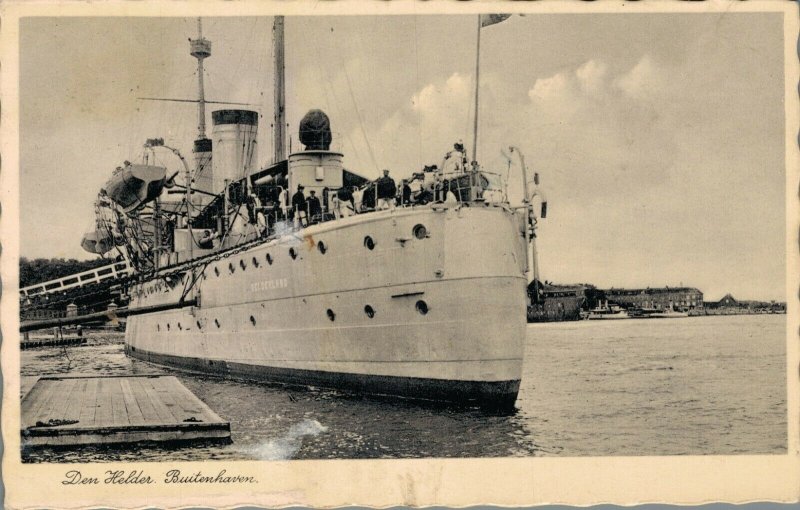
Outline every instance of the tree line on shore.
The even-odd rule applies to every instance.
[[[98,258],[99,259],[84,260],[57,258],[42,258],[30,259],[26,257],[20,257],[20,266],[19,283],[20,287],[24,287],[51,280],[64,277],[72,274],[90,270],[111,263],[107,260]]]

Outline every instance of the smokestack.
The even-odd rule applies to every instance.
[[[245,110],[220,110],[212,112],[213,134],[213,193],[219,193],[223,191],[226,179],[231,182],[244,178],[250,174],[257,159],[257,144],[258,112]]]

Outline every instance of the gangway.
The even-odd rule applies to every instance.
[[[19,291],[21,299],[37,296],[42,296],[57,292],[62,292],[70,289],[77,288],[110,280],[118,279],[129,275],[133,273],[133,268],[126,259],[124,260],[93,269],[44,282],[22,288]]]

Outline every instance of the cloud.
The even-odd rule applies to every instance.
[[[412,108],[414,111],[426,113],[435,110],[451,109],[457,106],[458,102],[466,98],[469,92],[471,79],[455,72],[442,83],[432,83],[425,86],[418,93],[414,94],[411,100]]]
[[[568,76],[563,73],[559,73],[548,78],[543,78],[537,79],[533,87],[529,90],[528,95],[533,101],[549,101],[562,99],[566,96],[571,94],[572,85],[571,80]]]
[[[665,82],[664,72],[652,60],[648,55],[644,55],[641,59],[630,71],[625,74],[620,76],[615,80],[614,85],[628,96],[633,98],[642,99],[648,98],[658,94],[661,90]]]
[[[575,74],[582,91],[591,94],[600,92],[605,86],[605,78],[607,74],[608,67],[604,62],[596,60],[590,60],[576,70]]]

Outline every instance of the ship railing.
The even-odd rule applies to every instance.
[[[24,287],[19,290],[20,299],[24,299],[30,297],[47,295],[52,293],[61,292],[71,289],[120,278],[127,276],[133,273],[133,269],[126,259],[124,260],[86,271],[47,281]]]
[[[480,169],[475,170],[459,170],[438,172],[433,192],[435,201],[445,201],[448,189],[453,192],[459,202],[480,201],[492,203],[507,203],[507,186],[506,179],[500,174]]]
[[[413,192],[410,203],[403,203],[400,189],[395,198],[395,208],[414,208],[437,202],[443,202],[446,198],[444,184],[445,180],[460,202],[481,201],[496,204],[507,203],[507,185],[503,176],[497,173],[482,170],[440,172],[432,189],[424,187]],[[316,224],[324,223],[346,217],[374,212],[380,209],[365,204],[363,200],[355,203],[355,211],[349,202],[344,203],[340,210],[345,212],[340,216],[333,206],[333,194],[337,190],[331,190],[331,194],[321,199],[321,212],[312,215],[307,203],[302,207],[285,207],[277,203],[258,207],[257,211],[264,215],[266,225],[260,226],[262,238],[270,236],[275,232],[277,225],[292,225],[295,230]],[[369,183],[361,190],[365,193],[375,192],[374,183]],[[420,200],[420,194],[428,194],[427,200]],[[245,242],[252,240],[253,236],[249,234]]]

